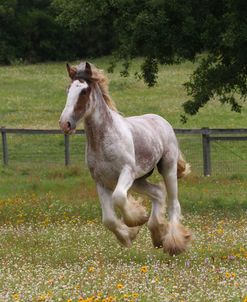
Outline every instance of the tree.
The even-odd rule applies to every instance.
[[[55,20],[54,10],[51,9],[51,0],[24,0],[20,1],[16,0],[2,0],[0,6],[0,64],[10,64],[16,60],[31,62],[50,60],[60,60],[69,57],[76,58],[76,50],[79,48],[76,44],[71,42],[76,40],[72,33],[71,33],[62,25],[57,23]]]
[[[233,111],[240,112],[242,107],[238,100],[245,101],[247,94],[247,24],[246,20],[247,6],[247,2],[242,0],[229,0],[223,2],[221,6],[222,11],[220,15],[208,14],[205,19],[202,34],[201,33],[203,46],[208,52],[208,56],[202,60],[199,66],[193,74],[190,81],[185,84],[188,94],[192,96],[194,100],[190,100],[183,104],[186,113],[192,114],[196,114],[200,108],[204,106],[207,102],[217,96],[221,103],[229,103]]]
[[[201,60],[198,67],[191,77],[190,81],[185,84],[188,94],[193,98],[184,103],[184,109],[186,114],[194,114],[209,101],[216,97],[223,103],[229,103],[234,111],[242,111],[240,102],[246,100],[247,85],[246,81],[247,57],[247,26],[246,22],[247,4],[246,0],[198,0],[110,0],[104,1],[74,0],[70,1],[62,0],[53,0],[59,11],[59,19],[69,26],[76,29],[80,28],[95,29],[91,38],[92,42],[100,41],[100,46],[104,47],[106,40],[110,42],[110,52],[114,52],[116,58],[125,60],[125,70],[124,75],[128,73],[129,62],[136,56],[144,56],[144,62],[141,68],[143,79],[149,86],[153,86],[156,82],[159,64],[171,64],[178,63],[185,59],[193,61],[198,53],[206,52],[206,56]],[[100,39],[101,33],[104,38]]]

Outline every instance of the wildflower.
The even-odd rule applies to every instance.
[[[247,302],[247,295],[246,295],[243,300],[243,302]]]
[[[16,293],[12,295],[12,298],[15,300],[19,300],[20,298],[19,294],[17,293]]]
[[[148,269],[148,267],[146,266],[142,266],[140,271],[142,272],[140,273],[147,273]]]
[[[133,293],[132,296],[134,299],[137,299],[139,295],[137,294],[139,293]]]
[[[72,302],[72,299],[69,298],[67,301],[68,302]]]
[[[218,228],[217,233],[221,235],[222,233],[223,235],[224,231],[223,229],[219,229]]]
[[[92,272],[96,269],[93,267],[89,267],[88,270],[88,272]]]
[[[38,302],[45,301],[47,297],[45,296],[47,295],[41,295],[38,297],[38,301],[40,301]]]
[[[225,273],[226,278],[230,278],[231,276],[232,275],[228,272]]]
[[[236,274],[235,273],[231,273],[231,277],[234,278],[236,277]]]
[[[118,289],[123,289],[124,286],[122,285],[124,284],[118,283],[117,286]]]

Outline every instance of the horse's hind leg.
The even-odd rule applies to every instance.
[[[165,218],[165,203],[166,195],[165,188],[160,185],[152,184],[145,179],[137,179],[134,183],[132,189],[137,192],[143,194],[147,195],[152,201],[152,209],[151,214],[148,221],[148,227],[151,233],[152,240],[154,247],[161,248],[163,245],[163,241],[165,236],[167,232],[167,222]]]
[[[144,207],[130,195],[128,197],[128,191],[132,185],[134,180],[134,175],[130,167],[126,166],[121,172],[118,181],[117,185],[112,195],[114,206],[117,206],[120,210],[123,216],[123,219],[126,225],[130,227],[139,226],[143,224],[148,220],[148,216]]]
[[[191,235],[190,231],[180,224],[180,220],[181,212],[180,205],[178,199],[177,169],[177,160],[172,159],[167,157],[169,156],[168,154],[166,157],[162,158],[158,165],[158,170],[162,175],[164,179],[166,187],[167,193],[167,201],[169,221],[167,233],[164,238],[163,243],[164,251],[167,251],[170,255],[182,253],[186,249],[191,240]]]
[[[134,240],[140,228],[136,227],[131,228],[126,225],[117,217],[113,207],[112,192],[98,184],[97,185],[97,189],[101,205],[102,211],[102,216],[103,224],[115,234],[117,238],[124,246],[129,247],[131,246],[132,240]]]

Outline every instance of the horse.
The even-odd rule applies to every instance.
[[[178,179],[187,175],[190,171],[190,166],[184,159],[180,151],[174,131],[171,125],[159,115],[149,114],[138,116],[125,117],[117,111],[115,104],[109,94],[108,79],[103,70],[98,69],[92,63],[84,62],[76,66],[67,65],[68,74],[71,80],[67,93],[67,100],[59,121],[60,127],[65,134],[75,133],[78,122],[83,120],[85,133],[87,138],[86,155],[86,162],[92,177],[95,182],[102,210],[102,220],[104,225],[113,232],[121,244],[127,247],[131,246],[141,226],[146,223],[150,231],[153,245],[157,248],[162,248],[171,255],[176,255],[186,250],[191,241],[191,232],[180,223],[181,215],[181,209],[178,197]],[[149,216],[144,206],[128,192],[131,190],[143,194],[150,198],[152,202],[152,208]],[[147,179],[153,172],[156,167],[163,179],[163,183],[157,184],[150,183]],[[165,217],[166,204],[168,212],[168,221]],[[116,214],[117,207],[120,211],[121,217]]]

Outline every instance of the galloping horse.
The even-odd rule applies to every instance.
[[[171,255],[180,253],[185,250],[191,240],[191,232],[180,224],[181,209],[178,199],[178,192],[177,179],[189,173],[190,167],[183,158],[179,149],[175,134],[170,124],[160,116],[153,114],[148,114],[140,116],[124,117],[118,113],[114,104],[109,95],[107,78],[103,72],[87,62],[74,67],[67,66],[68,73],[71,79],[71,83],[68,89],[67,101],[59,121],[61,129],[67,134],[74,133],[78,122],[83,119],[87,141],[86,160],[92,177],[96,183],[98,194],[100,200],[104,225],[112,231],[124,246],[130,247],[139,230],[140,226],[146,223],[151,233],[153,245],[163,249]],[[147,195],[152,201],[152,209],[149,217],[145,208],[127,192],[131,189],[136,192]],[[161,184],[153,184],[147,181],[147,177],[151,175],[156,166],[164,180],[165,186]],[[169,222],[165,220],[165,206],[167,202]],[[115,211],[117,207],[120,211],[123,218],[118,218]]]

